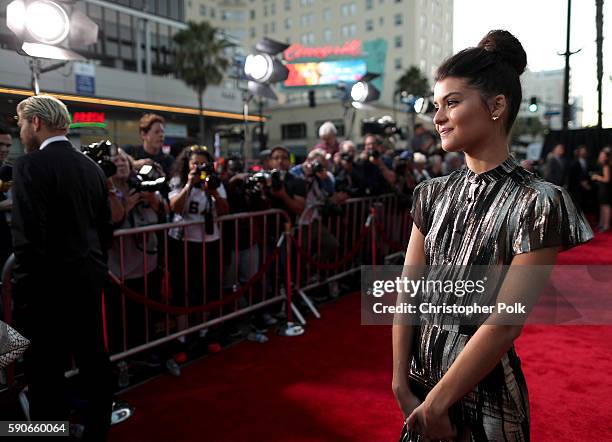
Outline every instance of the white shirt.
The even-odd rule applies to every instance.
[[[39,150],[43,150],[48,144],[59,141],[65,141],[70,142],[68,138],[63,135],[59,135],[61,136],[57,136],[51,137],[43,141],[39,148]]]
[[[193,187],[190,191],[182,214],[174,214],[173,218],[173,222],[188,221],[199,221],[203,222],[205,219],[205,213],[209,212],[209,199],[205,191],[198,187]],[[184,229],[184,238],[189,241],[196,242],[210,242],[218,240],[220,237],[215,204],[213,204],[212,212],[214,219],[214,229],[213,233],[209,235],[205,234],[205,230],[204,225],[196,225],[183,228],[174,228],[170,230],[169,235],[175,239],[179,240],[183,239],[182,233]],[[170,182],[171,191],[169,194],[169,199],[181,192],[180,182],[175,176]],[[226,199],[227,195],[222,183],[217,190],[220,197]]]

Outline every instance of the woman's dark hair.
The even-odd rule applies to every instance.
[[[179,155],[173,164],[172,173],[172,177],[179,177],[181,186],[183,186],[187,183],[187,179],[189,174],[189,162],[193,156],[200,155],[205,157],[207,163],[214,163],[214,158],[205,146],[192,145],[184,148]]]
[[[467,79],[469,85],[480,90],[482,96],[484,100],[502,93],[508,101],[508,118],[506,122],[506,131],[510,132],[519,110],[522,98],[522,91],[519,77],[524,72],[527,62],[526,54],[519,40],[506,30],[492,30],[481,40],[477,47],[467,48],[448,58],[437,70],[434,81],[439,81],[449,77],[457,77]]]

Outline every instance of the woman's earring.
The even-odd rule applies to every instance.
[[[492,116],[492,120],[495,121],[500,117],[497,116]]]

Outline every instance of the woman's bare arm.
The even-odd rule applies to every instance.
[[[428,406],[433,414],[446,413],[449,407],[463,397],[495,367],[510,348],[514,341],[521,333],[522,325],[507,325],[499,324],[485,324],[480,327],[466,345],[448,371],[428,395],[424,405]],[[533,270],[533,277],[506,277],[502,286],[498,300],[502,299],[512,301],[519,300],[524,293],[535,293],[541,289],[533,285],[545,286],[549,273]],[[509,272],[527,272],[527,267],[523,270],[514,266],[538,266],[545,268],[554,264],[557,253],[557,248],[546,248],[515,256],[512,262]]]
[[[392,329],[393,365],[393,372],[392,389],[406,418],[418,404],[413,398],[409,388],[408,381],[412,352],[413,326],[409,325],[399,325],[395,324]],[[403,277],[406,277],[407,268],[421,267],[425,264],[424,245],[424,236],[414,224],[413,226],[405,258]],[[398,295],[398,303],[402,301],[400,292]]]

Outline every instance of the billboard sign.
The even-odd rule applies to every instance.
[[[340,82],[352,83],[358,81],[367,71],[367,65],[365,60],[361,59],[347,59],[343,60],[312,62],[288,64],[289,74],[287,79],[284,83],[285,87],[306,86],[313,86],[334,85]]]

